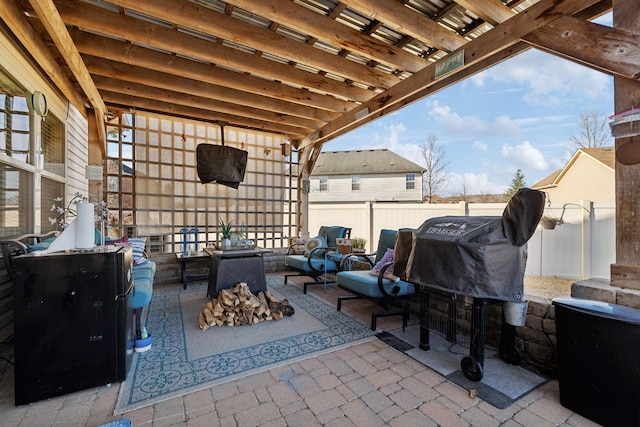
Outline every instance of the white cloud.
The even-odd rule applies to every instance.
[[[476,75],[470,80],[479,87],[487,86],[490,80],[502,84],[524,85],[528,89],[522,97],[523,101],[531,105],[554,107],[564,105],[578,99],[590,98],[595,100],[604,96],[611,96],[612,86],[612,78],[602,73],[550,54],[537,50],[530,50]]]
[[[382,130],[374,134],[370,140],[366,142],[362,149],[387,149],[417,164],[422,165],[420,147],[416,144],[401,142],[407,138],[403,135],[407,131],[407,127],[402,122],[394,122],[381,127]]]
[[[556,126],[560,125],[567,126],[567,121],[574,121],[575,119],[574,115],[564,114],[559,114],[557,115],[549,115],[526,117],[515,119],[514,122],[519,126],[526,128],[532,129],[541,128],[545,129],[551,124]]]
[[[436,120],[444,130],[456,134],[470,137],[508,135],[513,136],[518,136],[521,132],[516,122],[506,115],[497,116],[494,120],[490,122],[485,120],[478,116],[461,116],[452,110],[449,106],[442,105],[436,100],[426,102],[431,111],[427,113]]]
[[[373,140],[368,141],[367,147],[368,149],[379,148],[389,148],[389,146],[398,145],[402,133],[408,128],[401,122],[392,122],[394,123],[387,124],[382,127],[381,131],[376,132],[373,136]]]
[[[501,194],[506,190],[506,186],[492,181],[487,173],[465,173],[461,174],[455,173],[448,173],[447,191],[448,195],[454,195],[461,194],[464,192],[469,195],[486,194]]]
[[[516,167],[524,169],[532,169],[538,171],[543,171],[549,169],[549,163],[545,160],[544,156],[540,150],[533,146],[527,141],[514,147],[507,144],[504,144],[502,148],[502,156],[507,162]]]
[[[472,148],[475,150],[479,151],[488,152],[488,145],[478,140],[477,140],[473,142]]]

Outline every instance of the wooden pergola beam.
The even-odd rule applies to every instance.
[[[225,122],[236,127],[242,128],[257,129],[263,131],[272,132],[287,135],[291,135],[293,139],[302,137],[305,133],[299,128],[283,124],[279,124],[248,118],[244,118],[240,121],[237,120],[238,116],[200,108],[178,104],[174,102],[165,102],[152,99],[145,99],[130,95],[103,90],[102,92],[105,102],[126,108],[134,107],[138,109],[186,118],[202,120],[208,122]]]
[[[463,46],[468,40],[445,28],[429,18],[416,16],[415,13],[405,6],[402,1],[392,0],[342,0],[341,3],[345,4],[365,14],[373,19],[378,19],[390,27],[395,29],[427,44],[447,52],[453,51]]]
[[[481,18],[483,20],[495,26],[509,19],[516,14],[507,6],[499,0],[453,0],[459,5]]]
[[[137,83],[158,88],[175,91],[225,102],[238,105],[271,111],[276,111],[282,114],[313,120],[317,123],[326,123],[338,117],[338,113],[280,100],[258,94],[245,92],[225,86],[210,83],[184,77],[180,77],[151,69],[139,67],[88,55],[83,55],[83,59],[95,82],[98,76],[109,77],[126,82]]]
[[[196,95],[168,89],[163,89],[139,83],[126,82],[108,77],[95,76],[95,85],[102,91],[107,91],[129,95],[146,99],[179,105],[188,106],[205,110],[215,111],[233,116],[238,116],[278,124],[298,127],[298,134],[310,133],[317,122],[304,118],[289,116],[276,111],[259,109],[208,98],[202,94]]]
[[[523,40],[540,49],[572,61],[608,74],[615,74],[629,78],[636,79],[640,78],[640,42],[638,35],[589,22],[584,19],[570,16],[564,16],[548,24],[541,28],[522,37]],[[474,2],[470,0],[456,0],[457,3],[491,23],[502,23],[517,14],[498,0],[484,0],[480,2]]]
[[[119,62],[159,71],[177,76],[229,87],[252,94],[259,94],[290,102],[336,112],[343,112],[355,107],[355,103],[338,99],[334,97],[300,89],[279,83],[242,74],[209,64],[198,62],[123,42],[79,31],[71,31],[79,52],[86,54]]]
[[[301,44],[295,49],[291,49],[291,39],[267,29],[244,25],[243,21],[194,3],[188,2],[176,2],[172,0],[155,0],[151,2],[142,2],[138,0],[110,0],[116,5],[166,21],[213,37],[217,37],[259,50],[292,61],[310,66],[370,86],[384,89],[392,86],[401,80],[397,77],[324,51],[309,45]]]
[[[373,120],[392,113],[401,109],[425,97],[433,94],[457,83],[462,79],[466,78],[478,73],[531,48],[531,46],[524,42],[519,42],[477,63],[454,75],[445,76],[440,79],[434,84],[400,101],[380,110],[369,118]],[[352,124],[334,135],[334,137],[341,135],[358,128],[361,124]],[[322,141],[315,144],[318,149],[322,149]],[[297,145],[303,145],[298,140]]]
[[[60,14],[66,23],[86,30],[90,30],[100,34],[113,36],[117,40],[124,38],[130,42],[159,49],[220,66],[244,71],[253,75],[291,84],[295,86],[307,87],[355,101],[363,101],[371,97],[371,91],[332,79],[327,79],[318,74],[305,71],[287,64],[267,59],[257,55],[229,47],[219,43],[156,24],[107,10],[101,7],[88,4],[79,9],[76,3],[66,0],[55,2]],[[78,32],[71,32],[71,36],[75,39]]]
[[[11,0],[0,0],[0,9],[2,9],[0,17],[38,64],[44,71],[66,98],[82,113],[86,115],[85,101],[75,88],[73,84],[66,76],[63,70],[58,64],[50,51],[46,49],[46,44],[32,26],[21,10],[17,8],[15,2]]]
[[[417,72],[427,64],[426,60],[401,49],[378,40],[354,29],[347,28],[333,19],[322,15],[288,0],[263,0],[258,2],[251,0],[226,0],[231,4],[276,22],[281,21],[283,12],[292,17],[285,22],[288,27],[339,47],[392,67],[413,72]]]
[[[106,135],[104,123],[106,111],[106,107],[83,62],[81,57],[57,9],[52,0],[29,0],[29,1],[49,35],[60,52],[88,99],[94,111],[97,123],[103,124],[102,126],[96,126],[100,142],[106,151]]]
[[[586,21],[569,16],[565,16],[526,36],[524,40],[540,49],[597,70],[613,75],[613,74],[636,80],[640,79],[640,35]]]
[[[481,36],[467,43],[460,51],[464,56],[464,61],[462,66],[451,72],[456,74],[499,51],[503,50],[516,43],[524,36],[565,15],[572,15],[598,2],[598,0],[542,0],[529,8],[526,13],[518,14],[507,21],[495,27]],[[412,78],[401,82],[366,102],[360,107],[350,111],[322,128],[315,134],[302,140],[301,146],[327,141],[355,124],[361,125],[370,121],[372,116],[396,103],[401,102],[419,92],[424,91],[436,83],[435,70],[438,63],[434,63],[415,74]]]

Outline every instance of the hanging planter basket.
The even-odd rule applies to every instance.
[[[562,224],[562,220],[557,218],[547,217],[546,216],[542,218],[540,223],[541,223],[543,229],[550,230],[551,230],[555,229],[556,225],[558,225]]]

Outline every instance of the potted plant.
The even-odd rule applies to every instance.
[[[365,251],[365,247],[367,240],[363,238],[357,237],[352,239],[351,238],[352,251],[355,253],[364,253]]]
[[[222,233],[221,249],[229,249],[231,246],[231,236],[233,229],[233,221],[229,221],[225,223],[222,219],[220,219],[221,235]]]
[[[550,230],[555,229],[556,225],[561,225],[563,222],[562,218],[558,218],[549,216],[543,216],[541,219],[540,223],[541,223],[543,229],[545,229]]]

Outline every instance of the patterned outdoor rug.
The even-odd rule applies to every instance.
[[[267,288],[279,299],[287,298],[295,310],[295,314],[278,321],[265,321],[252,325],[211,327],[204,332],[199,329],[198,316],[208,301],[206,284],[192,285],[186,291],[179,287],[169,290],[154,291],[146,325],[153,339],[152,348],[147,352],[135,354],[127,379],[122,383],[114,413],[118,415],[143,407],[282,365],[357,344],[375,338],[375,333],[365,325],[344,314],[310,294],[304,294],[294,285],[283,285],[283,276],[267,276]]]

